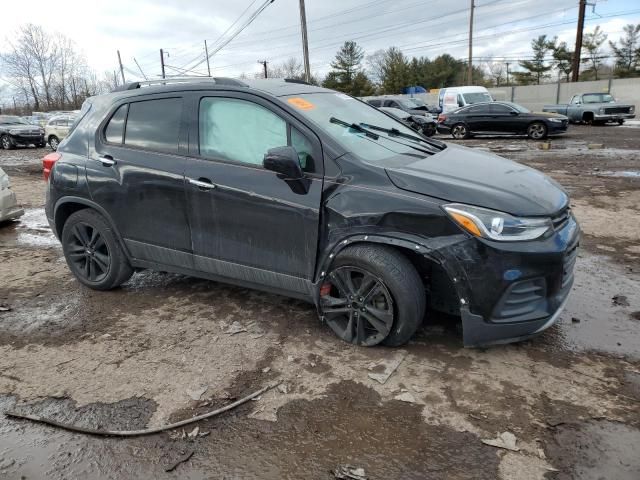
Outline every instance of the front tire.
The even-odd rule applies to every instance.
[[[541,140],[547,137],[548,130],[546,125],[541,122],[533,122],[528,126],[527,130],[527,134],[530,139],[537,140]]]
[[[104,217],[94,210],[88,209],[83,209],[72,214],[67,220],[64,225],[61,238],[64,256],[71,271],[81,283],[95,290],[109,290],[117,287],[129,279],[133,273],[133,269],[129,263],[112,229]]]
[[[436,126],[432,124],[428,124],[430,125],[425,125],[422,130],[422,132],[425,136],[429,137],[433,136],[436,132]]]
[[[9,150],[14,148],[14,147],[13,143],[8,135],[3,135],[0,139],[0,146],[5,150]]]
[[[454,139],[467,139],[470,137],[470,133],[468,128],[465,124],[461,123],[457,123],[452,126],[451,130],[451,134]]]
[[[382,343],[388,346],[398,346],[407,342],[422,323],[426,307],[426,300],[424,286],[418,273],[409,260],[399,252],[387,246],[355,245],[344,249],[335,259],[326,280],[330,285],[330,292],[320,297],[321,315],[337,336],[348,342],[363,346],[372,346]]]

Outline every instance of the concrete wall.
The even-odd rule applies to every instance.
[[[608,79],[595,81],[524,86],[490,88],[489,91],[496,100],[513,101],[533,110],[541,110],[544,104],[567,103],[573,95],[582,93],[595,92],[611,93],[619,102],[635,104],[640,108],[640,78],[631,78],[629,79]]]
[[[535,111],[541,111],[545,104],[567,103],[573,95],[582,93],[597,92],[611,93],[618,101],[633,104],[640,108],[640,78],[630,78],[628,79],[619,79],[592,81],[572,83],[558,83],[538,85],[488,88],[488,90],[495,99],[501,101],[512,101]],[[438,93],[424,93],[422,94],[414,94],[413,96],[421,99],[430,105],[438,105]]]

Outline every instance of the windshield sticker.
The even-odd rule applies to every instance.
[[[286,101],[292,105],[301,110],[311,110],[315,108],[314,104],[302,98],[298,97],[293,97],[295,98],[290,98]]]

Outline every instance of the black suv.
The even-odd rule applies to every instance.
[[[340,338],[359,345],[398,345],[406,343],[422,322],[428,307],[462,316],[464,345],[477,345],[521,339],[543,330],[556,320],[571,288],[580,230],[569,210],[569,198],[560,186],[540,172],[487,153],[423,138],[396,120],[364,102],[335,91],[286,80],[241,81],[214,79],[127,85],[124,90],[88,99],[69,135],[44,161],[48,181],[46,215],[61,243],[69,267],[81,283],[98,290],[113,289],[127,280],[137,268],[171,271],[275,292],[313,302],[321,317]]]
[[[11,115],[0,115],[0,148],[7,150],[12,149],[19,145],[26,146],[33,144],[37,147],[43,148],[46,145],[44,137],[44,129],[36,125],[29,124],[27,121],[20,117]]]

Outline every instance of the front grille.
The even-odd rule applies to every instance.
[[[604,109],[605,114],[628,114],[630,109],[630,107],[608,107]]]
[[[574,267],[576,262],[578,251],[578,246],[576,243],[566,254],[563,260],[563,268],[561,286],[561,290],[563,290],[569,286],[572,282],[574,277]]]
[[[567,207],[558,214],[551,218],[554,229],[557,231],[563,228],[569,220],[571,213],[570,207]]]

